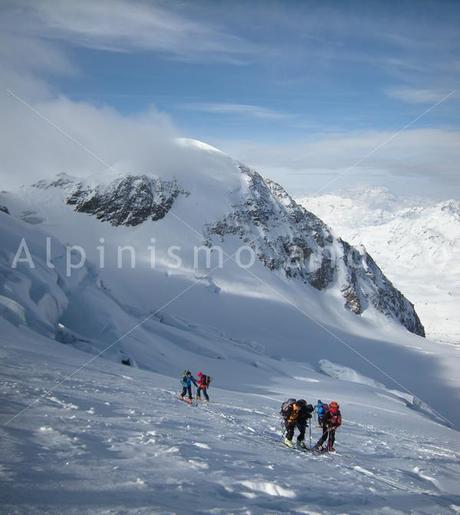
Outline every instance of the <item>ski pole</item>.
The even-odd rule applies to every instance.
[[[311,422],[309,425],[309,444],[311,450],[312,447],[312,441],[311,426]]]
[[[286,429],[285,425],[284,420],[280,420],[280,427],[282,434],[283,438],[285,435]]]

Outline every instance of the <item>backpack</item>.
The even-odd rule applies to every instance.
[[[280,414],[285,418],[289,417],[292,411],[292,408],[296,401],[296,399],[292,398],[291,398],[284,402],[283,402],[281,407]]]
[[[208,387],[210,384],[212,380],[212,378],[208,375],[204,375],[203,373],[202,379],[204,386]]]
[[[297,400],[293,408],[294,408],[291,414],[291,418],[301,421],[306,421],[312,418],[311,414],[314,410],[314,408],[311,404],[307,404],[306,400],[300,399],[302,400]]]
[[[318,418],[323,418],[325,415],[329,410],[329,405],[325,403],[324,403],[321,405],[317,406],[317,412]]]
[[[342,424],[342,419],[341,414],[339,409],[335,409],[333,410],[329,410],[329,424],[333,427],[338,427]]]

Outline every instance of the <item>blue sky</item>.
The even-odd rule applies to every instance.
[[[142,111],[151,103],[172,115],[179,126],[199,137],[238,138],[253,137],[255,129],[259,138],[289,139],[316,131],[346,131],[360,129],[396,129],[457,87],[460,74],[460,3],[422,2],[393,3],[349,2],[346,8],[342,2],[288,2],[224,2],[190,3],[187,9],[176,8],[167,11],[182,19],[193,20],[235,39],[216,50],[205,51],[172,47],[169,51],[157,50],[154,41],[136,45],[135,38],[117,51],[96,48],[104,43],[118,44],[116,31],[101,42],[97,37],[85,43],[90,47],[75,46],[82,40],[77,37],[67,44],[79,73],[70,77],[61,77],[57,84],[62,92],[75,98],[111,104],[124,112]],[[450,102],[420,121],[418,126],[429,127],[435,124],[456,128],[460,122],[458,107],[454,111]],[[195,46],[192,36],[187,44]]]
[[[298,193],[327,184],[329,175],[340,174],[408,124],[402,136],[383,146],[349,174],[355,183],[374,184],[380,182],[399,190],[409,180],[416,192],[458,196],[458,136],[460,129],[460,1],[362,2],[256,1],[130,2],[123,0],[93,2],[86,0],[75,2],[40,0],[33,2],[4,2],[2,19],[3,65],[2,82],[31,101],[41,93],[50,99],[65,96],[77,106],[84,102],[102,110],[108,105],[125,117],[136,117],[153,107],[167,116],[180,133],[209,142],[256,166]],[[327,142],[334,148],[332,160]]]

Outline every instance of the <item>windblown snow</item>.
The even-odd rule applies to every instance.
[[[396,513],[400,512],[441,513],[459,510],[458,484],[460,441],[458,346],[440,346],[423,337],[423,326],[412,303],[390,282],[369,254],[342,241],[314,214],[303,209],[279,186],[201,142],[177,141],[178,164],[158,171],[152,159],[152,172],[112,172],[82,180],[69,174],[0,195],[0,364],[2,385],[0,494],[3,509],[9,513],[268,513]],[[340,402],[345,425],[339,430],[336,455],[315,456],[282,448],[278,410],[282,401],[289,397]],[[205,371],[213,377],[210,405],[190,406],[178,400],[179,374],[186,368]],[[242,245],[255,252],[252,267],[239,266],[234,259]],[[211,259],[194,263],[194,246]],[[224,251],[222,267],[216,264],[219,244]],[[312,426],[312,440],[319,437],[318,427]],[[123,247],[121,267],[117,248]],[[293,257],[292,246],[302,252]]]

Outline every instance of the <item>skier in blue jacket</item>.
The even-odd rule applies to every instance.
[[[181,378],[182,392],[180,396],[182,398],[184,398],[187,393],[190,401],[192,401],[192,382],[197,388],[198,386],[196,380],[193,376],[191,372],[189,370],[185,370]]]
[[[320,425],[321,427],[327,410],[326,408],[327,404],[326,406],[321,400],[317,400],[317,405],[315,406],[315,410],[317,417],[319,427]]]

